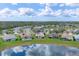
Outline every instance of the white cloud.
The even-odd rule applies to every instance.
[[[66,5],[65,4],[63,3],[58,6],[62,7]]]
[[[40,9],[41,11],[42,12],[38,13],[38,16],[43,16],[47,15],[54,16],[61,16],[62,12],[62,10],[60,9],[55,11],[55,9],[54,11],[51,7],[50,8],[51,4],[45,4],[45,8],[44,9]],[[60,6],[65,6],[63,4]]]
[[[65,6],[71,6],[71,7],[75,6],[79,6],[79,3],[65,3]]]
[[[49,6],[53,5],[52,6],[55,4],[50,4],[46,3],[45,6],[45,8],[43,9],[39,9],[42,11],[37,14],[39,16],[51,15],[52,16],[68,16],[72,17],[79,16],[79,8],[73,9],[69,9],[61,10],[63,9],[53,10],[54,9]],[[66,6],[71,6],[71,7],[75,6],[79,6],[79,3],[64,3],[66,4],[62,3],[58,5],[61,7]],[[55,5],[57,5],[56,3]]]
[[[50,4],[45,4],[45,8],[43,9],[39,9],[42,11],[36,15],[40,16],[42,16],[49,15],[53,10],[50,8]]]
[[[19,8],[18,11],[20,15],[23,15],[31,13],[34,11],[32,8]]]
[[[61,16],[62,12],[61,8],[60,10],[55,11],[50,14],[53,16]]]
[[[12,10],[8,8],[3,8],[5,9],[0,10],[0,16],[5,17],[12,16],[16,16],[17,15],[18,17],[19,13],[17,10]]]
[[[9,15],[16,16],[14,15],[19,15],[19,12],[16,10],[12,10],[11,14]]]
[[[78,17],[79,15],[79,8],[76,8],[75,13]]]
[[[13,5],[17,5],[19,3],[10,3]]]
[[[65,15],[73,17],[78,16],[76,13],[76,10],[74,9],[66,9],[63,11],[63,15]]]
[[[0,10],[0,16],[5,16],[3,17],[8,16],[15,16],[18,15],[16,16],[20,15],[18,16],[23,15],[27,15],[34,12],[35,11],[31,8],[21,8],[14,10],[12,10],[8,8],[3,8],[5,9]]]
[[[0,10],[0,16],[18,16],[27,15],[30,16],[30,15],[34,16],[32,15],[37,16],[49,16],[47,15],[52,16],[67,16],[65,15],[73,17],[74,16],[79,16],[79,8],[73,9],[67,9],[63,10],[61,9],[55,10],[52,8],[51,7],[52,4],[45,3],[47,4],[44,3],[45,7],[44,5],[44,8],[38,10],[40,11],[35,10],[32,8],[19,8],[15,10],[9,9],[10,8],[5,8]],[[58,6],[62,7],[65,5],[63,4],[61,4]],[[70,5],[69,3],[68,5]]]
[[[8,9],[10,8],[5,8],[1,10],[0,11],[0,15],[3,16],[9,16],[12,11],[13,10]]]
[[[65,9],[63,12],[63,15],[70,15],[68,14],[72,12],[72,10]]]

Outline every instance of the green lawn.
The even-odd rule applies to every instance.
[[[79,42],[75,41],[65,41],[58,39],[54,39],[44,38],[46,39],[41,39],[37,40],[39,39],[35,39],[28,41],[19,41],[21,40],[17,41],[4,42],[1,40],[0,41],[0,51],[5,50],[3,49],[10,48],[16,46],[25,45],[38,44],[54,44],[59,45],[68,46],[79,47]]]

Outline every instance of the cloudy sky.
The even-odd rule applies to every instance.
[[[79,4],[77,3],[0,3],[0,21],[79,21]]]

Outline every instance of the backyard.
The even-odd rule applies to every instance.
[[[16,46],[25,45],[38,44],[54,44],[64,46],[71,46],[79,48],[79,41],[65,41],[58,39],[54,39],[47,38],[43,39],[40,40],[39,38],[38,40],[36,39],[26,41],[22,41],[18,40],[16,41],[4,42],[1,40],[0,41],[0,51],[5,50],[3,49],[10,48]]]

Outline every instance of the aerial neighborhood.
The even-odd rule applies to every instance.
[[[53,40],[53,38],[57,38],[59,40],[60,39],[64,41],[79,41],[79,29],[77,28],[74,29],[72,26],[66,25],[63,27],[63,26],[51,24],[52,25],[39,25],[31,26],[25,25],[27,26],[20,26],[22,27],[18,26],[10,29],[6,29],[2,30],[2,35],[1,33],[0,39],[1,37],[3,41],[13,41],[20,40],[24,41],[36,39],[37,40],[43,40],[48,38]]]

